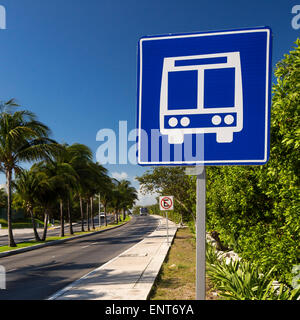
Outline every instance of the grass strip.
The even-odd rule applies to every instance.
[[[169,252],[150,293],[149,298],[151,300],[195,300],[195,291],[196,259],[195,261],[196,253],[196,246],[195,239],[189,228],[179,228]],[[214,293],[212,286],[208,279],[206,279],[206,300],[216,300],[217,298]]]

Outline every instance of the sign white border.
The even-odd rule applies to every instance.
[[[219,164],[225,163],[223,164],[235,163],[239,164],[248,163],[259,163],[267,161],[268,131],[269,123],[268,107],[269,103],[269,79],[270,57],[270,28],[261,28],[259,29],[247,29],[243,30],[229,31],[210,33],[190,34],[171,36],[157,36],[146,38],[140,39],[140,47],[139,74],[139,105],[138,134],[138,164],[145,165],[165,165],[198,164],[221,163]],[[265,104],[265,134],[264,155],[264,159],[238,160],[212,160],[204,161],[206,160],[194,161],[161,161],[145,162],[141,161],[141,156],[140,152],[141,148],[141,129],[142,109],[141,105],[142,99],[142,69],[143,65],[142,56],[142,45],[144,41],[159,40],[196,37],[208,36],[230,34],[249,33],[253,33],[256,32],[267,32],[266,64],[266,81]]]
[[[174,200],[173,196],[160,196],[159,199],[159,203],[160,209],[161,211],[165,211],[174,210]],[[162,206],[161,203],[162,199],[164,199],[165,198],[169,198],[171,201],[171,207],[167,209]]]

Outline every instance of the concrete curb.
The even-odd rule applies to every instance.
[[[146,300],[149,300],[150,295],[153,287],[157,278],[161,271],[163,264],[165,261],[168,255],[175,238],[178,230],[178,228],[177,228],[172,238],[172,242],[171,240],[170,245],[167,250],[165,254],[165,256],[157,273],[153,280],[150,288],[146,297]]]
[[[0,258],[9,256],[21,253],[30,251],[49,246],[57,245],[58,244],[77,239],[93,235],[100,233],[118,228],[124,226],[135,219],[135,217],[131,217],[133,218],[129,221],[128,221],[121,225],[116,226],[106,229],[93,232],[76,236],[71,237],[63,239],[55,240],[54,240],[50,242],[40,244],[22,248],[9,251],[1,252],[0,254]]]

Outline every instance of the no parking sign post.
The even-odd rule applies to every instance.
[[[166,213],[166,217],[167,235],[167,243],[169,246],[169,237],[168,220],[168,210],[173,210],[174,206],[174,200],[173,196],[161,196],[159,199],[160,209],[161,211],[165,211]]]

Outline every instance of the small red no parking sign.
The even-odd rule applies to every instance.
[[[162,196],[159,198],[160,210],[162,211],[173,210],[174,206],[173,196]]]

